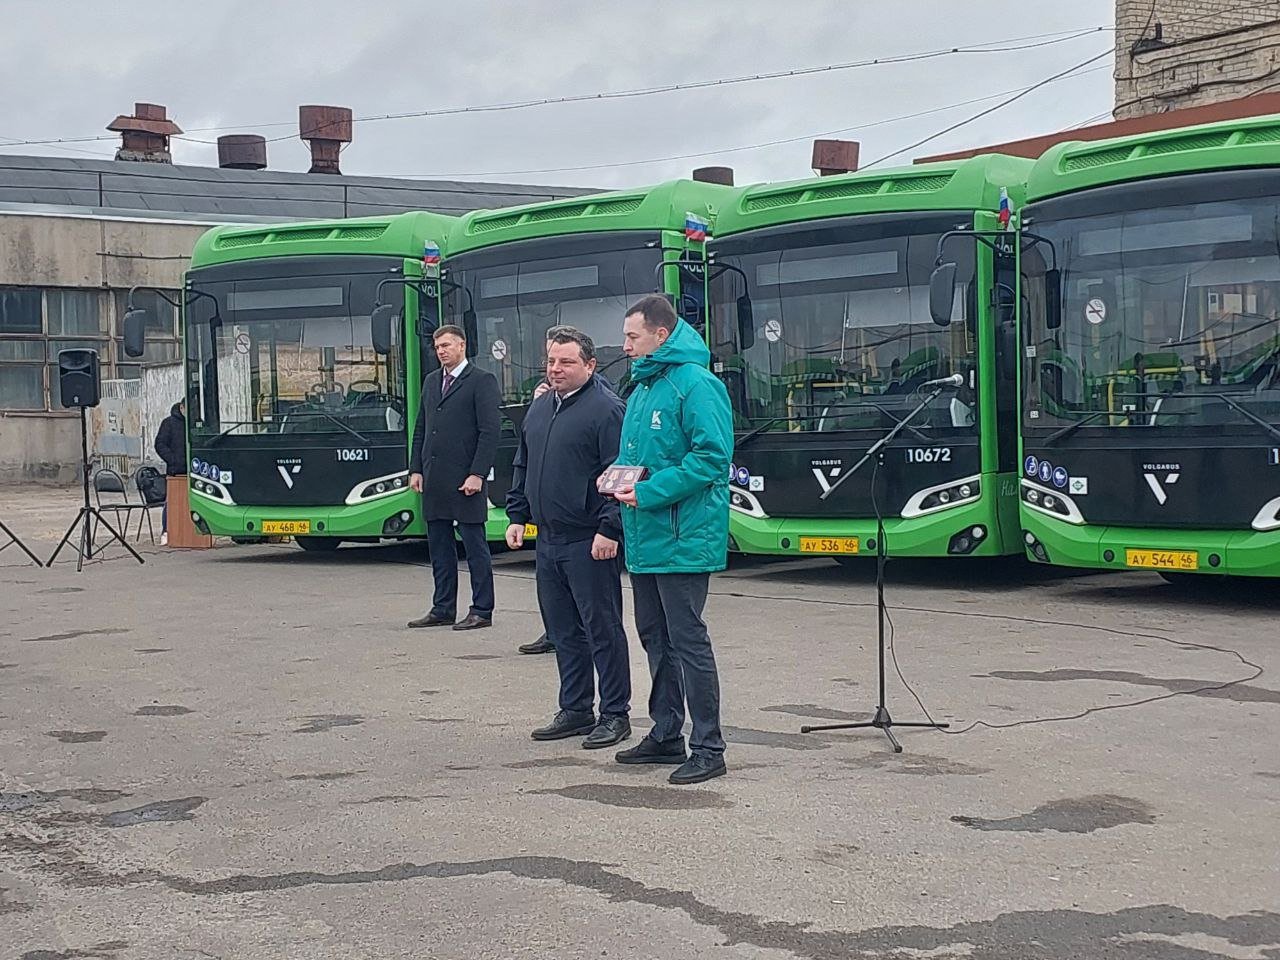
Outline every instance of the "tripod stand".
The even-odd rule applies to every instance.
[[[950,724],[931,722],[895,722],[887,709],[885,676],[886,662],[885,628],[887,613],[884,597],[884,574],[887,558],[883,517],[877,503],[875,510],[877,523],[876,532],[876,578],[878,629],[878,665],[879,697],[873,717],[870,721],[822,725],[805,725],[800,728],[802,733],[834,730],[872,728],[881,730],[889,740],[895,753],[901,753],[903,748],[893,734],[893,727],[944,729]],[[875,486],[879,471],[884,466],[884,449],[910,422],[949,386],[959,386],[964,380],[958,375],[926,385],[935,387],[932,393],[869,449],[862,459],[833,483],[822,495],[823,500],[873,457],[878,461],[872,477],[872,497],[875,504]]]
[[[77,552],[77,572],[81,572],[85,560],[93,558],[97,525],[101,524],[110,534],[112,539],[118,540],[141,565],[146,562],[126,541],[105,518],[99,510],[90,504],[89,479],[90,469],[87,436],[87,417],[83,405],[80,409],[80,417],[82,440],[83,504],[52,555],[44,566],[51,567],[62,549],[69,541],[77,526],[81,527]]]
[[[0,552],[15,544],[38,566],[42,566],[42,562],[38,558],[3,521],[0,521],[0,532],[9,538],[3,545],[0,545]]]

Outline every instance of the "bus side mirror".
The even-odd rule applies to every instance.
[[[1045,318],[1046,328],[1051,330],[1060,328],[1062,324],[1062,310],[1061,271],[1056,268],[1045,271]]]
[[[372,311],[370,318],[370,334],[374,352],[380,355],[386,355],[391,352],[393,336],[393,324],[395,316],[395,307],[391,304],[376,304]]]
[[[145,333],[147,322],[147,310],[137,307],[129,307],[126,311],[123,322],[124,351],[128,357],[135,358],[143,356],[145,347]]]
[[[752,302],[749,295],[745,294],[736,299],[736,313],[740,351],[744,352],[752,347],[756,341]]]
[[[474,307],[469,307],[463,311],[462,321],[463,329],[465,334],[466,354],[468,358],[476,357],[478,349],[478,341],[477,316]]]
[[[944,327],[950,326],[955,294],[955,283],[957,267],[955,263],[944,263],[938,265],[931,274],[929,288],[929,304],[930,314],[935,324]]]

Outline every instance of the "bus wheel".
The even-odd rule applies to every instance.
[[[317,536],[295,537],[296,544],[306,552],[331,552],[337,549],[342,541],[339,537]]]

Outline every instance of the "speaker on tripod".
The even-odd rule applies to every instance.
[[[60,401],[64,408],[79,408],[82,445],[83,504],[52,555],[45,565],[51,567],[62,548],[69,542],[73,532],[80,528],[78,549],[77,572],[81,571],[85,560],[92,559],[95,549],[95,532],[99,524],[140,563],[146,562],[141,557],[90,502],[90,467],[87,432],[87,408],[99,406],[101,389],[99,356],[96,350],[76,348],[59,351],[58,360]]]

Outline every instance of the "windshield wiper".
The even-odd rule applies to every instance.
[[[1048,445],[1073,433],[1085,425],[1104,416],[1113,415],[1127,415],[1131,411],[1099,410],[1093,412],[1088,416],[1058,429],[1040,442],[1043,445]]]
[[[735,441],[735,450],[740,449],[747,443],[767,430],[772,426],[779,423],[812,420],[812,416],[783,416],[770,418],[741,438]]]
[[[1198,395],[1190,394],[1183,394],[1184,399],[1196,396],[1220,400],[1257,425],[1261,427],[1274,437],[1280,440],[1280,428],[1263,419],[1226,394],[1218,393],[1206,393]]]
[[[340,419],[325,411],[311,409],[313,410],[290,411],[289,416],[305,415],[320,416],[326,418],[364,443],[369,443],[368,439]]]
[[[234,421],[231,426],[209,439],[201,442],[208,446],[216,445],[220,441],[233,433],[237,428],[247,425],[254,425],[254,421]]]

